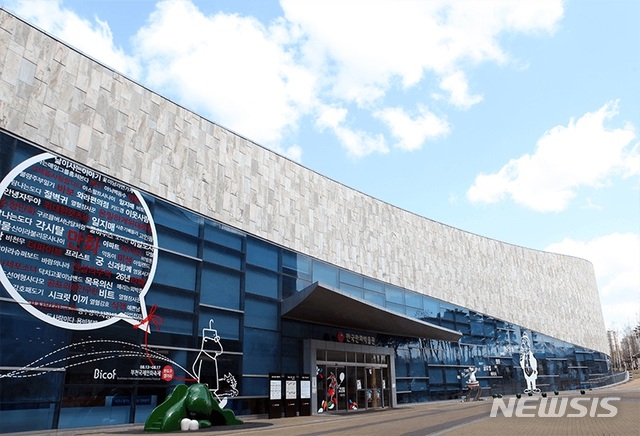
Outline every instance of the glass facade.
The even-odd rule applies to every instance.
[[[590,378],[609,373],[608,356],[480,313],[423,295],[420,290],[403,289],[338,267],[273,244],[177,206],[152,195],[141,193],[155,227],[157,254],[152,280],[145,285],[144,308],[136,320],[149,322],[147,330],[118,319],[98,328],[67,328],[65,323],[53,324],[44,316],[36,316],[32,295],[21,301],[3,285],[0,289],[0,432],[25,431],[144,422],[151,410],[165,399],[175,385],[191,381],[206,328],[214,327],[224,350],[211,365],[201,367],[200,380],[217,386],[219,394],[231,393],[226,406],[239,415],[267,414],[270,373],[311,374],[340,371],[347,373],[346,387],[360,404],[392,405],[386,379],[395,384],[396,403],[407,403],[461,398],[466,384],[462,372],[473,365],[484,395],[516,393],[527,387],[521,366],[522,338],[526,334],[538,365],[537,387],[543,391],[573,389],[588,386]],[[280,301],[318,281],[375,305],[463,333],[458,342],[388,336],[284,319],[280,317]],[[19,262],[30,235],[15,240],[16,224],[30,218],[35,222],[45,203],[45,194],[14,183],[2,198],[1,239],[3,272],[23,296],[35,292],[29,281],[35,266]],[[391,349],[394,366],[389,361],[372,367],[349,365],[351,357],[356,364],[359,356],[345,354],[343,367],[324,354],[315,368],[305,367],[304,352],[307,340],[361,343]],[[133,267],[119,272],[124,278],[105,277],[102,282],[92,282],[88,294],[110,295],[109,290],[124,290],[136,283],[132,278],[151,262],[151,251],[143,244],[138,258],[113,251],[114,264]],[[14,168],[42,151],[5,133],[0,133],[0,179],[5,179]],[[43,171],[38,176],[38,186],[60,187],[61,180]],[[43,247],[38,262],[48,259],[49,270],[55,272],[56,253],[45,253]],[[367,389],[384,380],[384,393],[367,395]],[[112,302],[116,315],[126,308],[124,295],[120,302]],[[86,204],[99,204],[89,190],[83,198]],[[81,292],[74,288],[67,300],[82,299]],[[96,311],[88,321],[101,319]],[[326,390],[326,380],[316,386]],[[106,221],[104,234],[112,231]],[[348,409],[346,396],[341,408]],[[394,375],[383,372],[394,367]],[[50,208],[50,214],[64,215]]]

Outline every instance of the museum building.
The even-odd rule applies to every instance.
[[[467,398],[469,376],[477,380],[481,396],[587,388],[592,380],[610,373],[607,339],[593,267],[587,260],[525,248],[472,234],[411,213],[347,187],[293,162],[154,93],[0,8],[0,433],[143,422],[179,383],[206,382],[219,401],[238,416],[270,414],[278,397],[287,398],[288,392],[273,392],[273,380],[280,376],[296,380],[298,405],[307,399],[312,413],[347,413],[408,403]]]

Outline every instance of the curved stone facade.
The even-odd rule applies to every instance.
[[[255,144],[191,112],[103,66],[0,9],[0,127],[38,145],[180,205],[283,246],[345,268],[378,279],[481,312],[593,350],[608,353],[608,345],[593,267],[585,260],[523,248],[475,235],[423,218],[346,187]]]

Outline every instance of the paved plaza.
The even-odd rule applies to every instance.
[[[489,398],[476,402],[445,401],[420,404],[403,405],[393,409],[351,412],[343,414],[324,414],[302,417],[271,419],[253,418],[245,419],[245,424],[240,426],[218,427],[188,432],[177,432],[169,434],[195,433],[200,434],[245,436],[324,436],[337,434],[372,436],[403,436],[506,435],[526,436],[531,435],[589,435],[640,436],[640,378],[608,388],[589,390],[582,394],[577,391],[560,392],[556,397],[552,392],[548,400],[553,398],[571,404],[571,399],[580,398],[578,402],[584,409],[584,417],[518,417],[513,414],[510,418],[500,411],[495,418],[490,416],[494,399]],[[16,435],[44,435],[75,436],[163,434],[143,431],[141,425],[115,427],[20,433]],[[540,396],[527,398],[525,413],[535,416]],[[600,407],[603,398],[620,398],[609,402],[609,409]],[[575,408],[568,407],[567,413],[579,414],[581,410],[579,406]],[[501,400],[506,404],[516,401],[514,395]],[[598,414],[615,415],[606,417],[589,416]]]

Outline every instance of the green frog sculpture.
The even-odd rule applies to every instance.
[[[173,391],[162,404],[155,408],[148,418],[144,427],[144,431],[155,431],[164,432],[186,430],[193,430],[210,427],[216,425],[231,425],[244,424],[241,420],[237,419],[232,411],[221,408],[206,384],[197,383],[189,386],[182,384],[175,387]]]
[[[185,384],[177,385],[164,402],[154,409],[147,419],[144,427],[144,431],[165,431],[194,430],[210,427],[214,425],[231,425],[244,424],[241,420],[237,419],[232,411],[224,408],[228,397],[237,395],[236,382],[234,375],[228,374],[220,378],[218,372],[217,357],[223,353],[223,348],[219,336],[213,326],[213,320],[210,320],[209,327],[203,329],[201,349],[192,367],[193,372],[192,376],[196,383],[189,386]],[[211,390],[207,384],[200,382],[201,370],[204,365],[211,365],[215,374],[215,386]],[[230,392],[220,393],[220,381],[225,381],[231,388]]]

